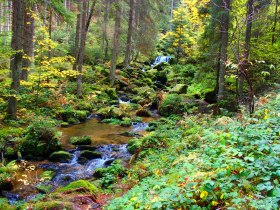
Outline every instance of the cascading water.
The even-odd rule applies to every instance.
[[[152,68],[157,65],[164,62],[169,62],[172,57],[170,56],[158,56],[155,60],[153,64],[151,65],[151,69]]]

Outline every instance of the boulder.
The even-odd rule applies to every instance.
[[[61,162],[65,163],[70,161],[72,155],[68,152],[64,151],[56,151],[58,152],[54,152],[50,155],[49,160],[56,162]]]

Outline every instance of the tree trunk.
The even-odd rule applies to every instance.
[[[247,70],[249,66],[250,47],[251,35],[252,23],[253,19],[254,7],[254,1],[256,0],[248,0],[247,3],[247,13],[245,39],[244,48],[243,59],[240,61],[239,66],[239,79],[238,92],[239,100],[240,102],[243,96],[243,87],[244,79],[247,81],[248,85],[248,101],[250,113],[254,112],[254,106],[253,89],[252,82],[249,77],[247,73]]]
[[[82,16],[81,21],[81,34],[80,45],[78,54],[78,58],[77,62],[78,66],[78,72],[79,74],[77,78],[77,97],[81,97],[82,95],[82,71],[84,55],[84,51],[86,36],[86,25],[87,9],[88,9],[86,0],[83,0],[82,4],[82,8],[81,15]]]
[[[24,27],[23,46],[23,52],[25,56],[25,58],[23,58],[22,66],[21,79],[27,81],[28,79],[28,70],[29,72],[33,64],[34,54],[34,43],[33,38],[34,40],[35,26],[35,20],[32,16],[32,12],[33,14],[35,10],[35,5],[34,5],[30,8],[26,7],[25,9],[24,22]]]
[[[52,9],[53,8],[49,7],[49,23],[48,28],[49,38],[51,41],[52,37],[52,18],[53,14]],[[52,56],[51,46],[50,48],[49,46],[48,53],[48,58],[50,59]]]
[[[79,50],[80,45],[79,41],[80,43],[81,29],[81,23],[82,21],[81,16],[82,18],[81,11],[81,0],[80,0],[77,2],[78,6],[78,11],[76,23],[76,30],[75,41],[75,45],[73,54],[75,58],[75,61],[73,65],[73,70],[77,70],[77,66]]]
[[[228,38],[228,34],[230,18],[230,8],[231,0],[224,0],[221,6],[221,8],[223,8],[221,19],[221,40],[220,59],[219,79],[219,86],[218,97],[218,101],[223,100],[224,96],[225,80],[226,66],[227,56]]]
[[[275,35],[277,23],[278,17],[277,19],[278,11],[278,4],[279,4],[278,0],[276,0],[275,10],[274,21],[273,27],[272,30],[272,45],[276,42],[275,37]]]
[[[115,1],[116,7],[116,14],[115,23],[114,36],[113,41],[112,58],[110,72],[110,85],[113,86],[115,82],[116,68],[117,57],[118,53],[119,43],[120,30],[121,18],[121,8],[119,0],[117,0]]]
[[[17,108],[17,101],[16,94],[18,94],[19,87],[20,83],[20,74],[22,66],[22,60],[23,52],[22,54],[23,44],[22,39],[23,35],[24,15],[24,0],[13,0],[12,27],[13,34],[12,37],[11,48],[16,52],[11,57],[10,67],[12,80],[11,89],[12,90],[11,95],[8,99],[7,116],[8,119],[11,119],[16,120]]]
[[[132,43],[133,27],[134,18],[135,4],[135,0],[130,0],[130,7],[129,18],[128,27],[127,40],[125,56],[124,65],[127,68],[131,60]]]
[[[104,59],[106,60],[108,59],[108,55],[109,43],[107,32],[107,27],[109,19],[109,12],[110,4],[110,0],[105,0],[105,5],[104,18],[103,35],[103,44],[102,44],[104,51]]]

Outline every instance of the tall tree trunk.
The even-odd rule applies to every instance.
[[[52,21],[53,17],[52,19],[53,14],[52,9],[53,8],[49,7],[49,23],[48,27],[49,39],[52,39]],[[48,50],[48,54],[49,60],[52,56],[52,54],[51,47],[50,46]]]
[[[92,3],[90,10],[88,12],[89,6],[87,0],[83,0],[82,4],[81,19],[81,29],[80,27],[81,32],[80,33],[81,35],[78,54],[77,60],[78,70],[79,74],[77,78],[77,96],[80,97],[82,96],[82,70],[84,57],[84,53],[86,38],[87,32],[88,32],[91,20],[97,0],[94,0]]]
[[[3,5],[1,1],[0,4],[0,32],[2,32],[2,27],[3,13]]]
[[[229,26],[230,18],[230,8],[231,0],[224,0],[221,6],[222,10],[223,8],[221,19],[221,40],[220,59],[219,78],[219,84],[218,97],[218,101],[223,100],[224,96],[225,81],[226,65],[227,57],[228,37]]]
[[[75,58],[75,61],[73,65],[73,70],[77,70],[77,66],[79,50],[80,45],[81,33],[81,23],[82,21],[81,16],[82,18],[81,11],[81,0],[80,0],[77,2],[78,6],[78,11],[76,23],[76,28],[75,43],[74,50],[73,54]]]
[[[115,2],[116,6],[116,10],[115,25],[113,42],[112,57],[110,72],[110,85],[113,86],[115,82],[116,69],[116,65],[118,53],[119,47],[119,42],[121,18],[121,8],[119,0],[116,0]]]
[[[104,59],[107,60],[108,58],[109,41],[107,31],[108,24],[109,18],[109,12],[110,4],[110,0],[105,0],[105,6],[104,17],[103,34],[103,44],[102,44],[104,51]]]
[[[252,25],[254,10],[254,1],[256,0],[248,0],[247,3],[247,13],[246,26],[245,39],[243,57],[239,64],[239,79],[238,92],[239,100],[241,100],[243,96],[243,88],[244,78],[247,82],[249,87],[248,92],[248,100],[250,113],[254,112],[253,89],[252,83],[247,73],[247,70],[249,66],[250,49],[251,33]]]
[[[135,4],[135,0],[130,0],[130,10],[129,15],[128,30],[127,37],[126,50],[125,55],[124,66],[127,68],[131,60],[132,43],[133,27],[134,18]]]
[[[78,66],[78,72],[79,74],[77,78],[77,97],[81,97],[82,95],[82,71],[84,56],[84,51],[86,36],[86,25],[87,9],[88,9],[86,0],[83,0],[82,4],[82,8],[81,15],[82,16],[81,21],[81,34],[80,45],[79,49],[77,62]]]
[[[275,11],[274,18],[274,22],[272,30],[272,45],[276,42],[275,37],[276,28],[277,24],[278,16],[277,18],[278,14],[278,7],[279,3],[278,0],[276,0],[275,5]]]
[[[12,27],[13,34],[12,37],[11,48],[16,52],[11,57],[10,67],[12,80],[11,89],[12,90],[11,95],[8,99],[7,116],[10,119],[16,120],[17,108],[17,103],[16,94],[18,94],[19,87],[20,83],[20,74],[22,66],[22,60],[23,52],[22,54],[23,44],[22,39],[23,35],[24,15],[24,0],[13,0]]]
[[[33,6],[25,8],[24,23],[24,27],[23,46],[23,52],[25,56],[25,58],[23,58],[22,65],[21,79],[27,81],[28,79],[28,72],[32,66],[33,65],[34,51],[34,43],[33,38],[34,40],[35,26],[35,20],[32,16],[35,10],[35,5],[33,5]]]

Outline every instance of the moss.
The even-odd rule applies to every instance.
[[[161,103],[160,102],[159,110],[159,114],[163,116],[169,116],[172,114],[181,114],[185,112],[186,106],[182,96],[175,94],[169,94],[165,95]]]
[[[40,190],[38,191],[45,194],[51,192],[51,191],[53,188],[53,186],[48,184],[40,184],[36,186],[36,189]]]
[[[70,124],[67,122],[62,122],[61,125],[62,128],[68,127]]]
[[[18,209],[14,206],[10,205],[8,199],[4,198],[0,198],[0,209],[11,210],[13,210]]]
[[[32,205],[31,209],[36,210],[52,210],[65,209],[70,210],[68,209],[73,209],[72,204],[70,202],[60,201],[45,201],[41,202],[37,202],[36,204]]]
[[[6,172],[2,172],[4,173],[0,173],[0,191],[4,190],[7,191],[12,189],[12,178],[10,174]]]
[[[75,124],[79,123],[79,120],[73,117],[69,118],[67,120],[68,125],[69,124]]]
[[[68,192],[75,191],[77,189],[83,188],[84,192],[87,192],[91,194],[96,194],[98,192],[98,188],[89,182],[90,181],[84,180],[79,180],[74,182],[73,182],[66,186],[58,189],[57,192],[62,192],[62,193],[67,191]]]
[[[131,126],[132,122],[132,120],[131,119],[126,117],[125,119],[124,117],[120,124],[122,126],[127,127]]]
[[[92,141],[90,136],[83,136],[79,137],[71,137],[70,140],[71,144],[76,145],[90,145]]]
[[[85,150],[80,153],[80,157],[88,159],[93,159],[102,158],[102,156],[100,152],[91,151],[87,150]]]
[[[89,111],[81,110],[77,110],[75,114],[76,114],[77,119],[82,122],[87,120],[88,112]]]
[[[7,158],[12,158],[10,159],[15,158],[17,157],[17,153],[15,149],[12,147],[7,147],[4,153],[4,156]]]
[[[132,154],[136,153],[136,151],[140,149],[142,144],[142,141],[139,139],[133,139],[128,142],[128,146],[127,148],[128,152],[132,153]]]
[[[71,154],[69,152],[63,151],[58,151],[53,153],[52,153],[49,158],[51,161],[64,162],[69,162],[69,161],[71,158]]]
[[[55,174],[55,172],[53,171],[47,170],[49,171],[45,171],[41,174],[40,179],[42,179],[44,181],[50,181],[53,177]]]

